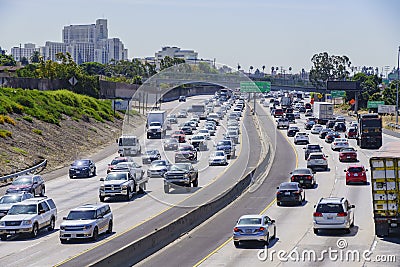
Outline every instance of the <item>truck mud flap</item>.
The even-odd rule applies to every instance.
[[[384,237],[389,235],[389,225],[387,221],[375,221],[375,234],[379,237]]]

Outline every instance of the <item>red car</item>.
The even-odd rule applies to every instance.
[[[357,150],[351,147],[347,147],[349,148],[342,148],[339,153],[339,161],[342,162],[347,161],[356,162],[358,161],[357,156]]]
[[[358,164],[356,165],[352,165],[348,166],[347,170],[344,170],[345,173],[346,171],[346,185],[353,183],[358,183],[367,184],[366,170],[367,172],[368,170],[362,165]]]
[[[186,141],[186,136],[182,130],[176,130],[178,131],[175,131],[171,134],[171,138],[173,138],[177,139],[179,143],[185,143]]]
[[[283,117],[284,112],[283,111],[282,109],[276,109],[273,111],[273,115],[276,119],[276,117]]]
[[[356,138],[357,136],[357,128],[353,127],[349,127],[346,132],[345,135],[346,138],[350,139],[352,138]]]

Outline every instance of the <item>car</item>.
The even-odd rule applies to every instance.
[[[54,230],[57,217],[57,208],[52,198],[42,197],[30,198],[12,205],[8,212],[4,217],[0,219],[0,239],[3,241],[7,240],[8,235],[21,234],[28,235],[33,238],[37,237],[40,230],[46,228],[50,232]]]
[[[165,139],[163,143],[163,147],[165,151],[174,151],[178,148],[179,144],[179,141],[175,138],[167,138],[169,139]]]
[[[195,149],[200,151],[204,151],[208,150],[207,141],[204,135],[198,134],[194,135],[190,139],[190,143]]]
[[[284,117],[280,118],[275,122],[277,122],[277,126],[278,130],[280,128],[284,128],[288,129],[289,127],[289,123],[290,123],[288,119],[286,118],[282,118]]]
[[[318,234],[320,230],[341,229],[345,230],[347,234],[351,232],[350,228],[354,226],[354,210],[355,206],[350,204],[346,197],[328,197],[326,198],[321,198],[315,206],[315,210],[313,214],[313,230],[315,234]]]
[[[176,163],[184,161],[197,161],[197,152],[193,145],[187,144],[180,144],[177,151],[176,150],[174,158]]]
[[[318,134],[323,130],[323,126],[320,124],[314,124],[311,129],[311,133],[314,134]]]
[[[277,108],[273,110],[273,114],[272,114],[275,118],[279,117],[283,117],[284,114],[283,109],[279,108]]]
[[[20,176],[13,180],[13,181],[6,191],[7,194],[12,193],[24,192],[28,192],[35,196],[37,195],[44,196],[45,194],[45,182],[41,175],[25,175],[21,176]]]
[[[334,129],[333,128],[336,122],[336,120],[328,120],[326,126],[326,128]]]
[[[150,149],[152,150],[147,150],[142,157],[142,163],[145,164],[149,164],[153,161],[155,160],[159,160],[161,159],[161,155],[159,151],[160,150],[154,149]]]
[[[344,138],[335,138],[331,144],[331,149],[334,151],[340,151],[340,149],[349,147],[349,144],[348,139]]]
[[[240,120],[240,116],[236,113],[230,113],[228,116],[228,120],[236,120],[236,121]]]
[[[169,120],[171,124],[177,124],[178,122],[177,115],[175,114],[170,114],[167,116],[167,120]]]
[[[210,140],[211,138],[209,130],[205,129],[200,129],[198,132],[199,135],[203,135],[204,136],[206,140]]]
[[[103,233],[111,234],[113,231],[113,214],[109,205],[101,203],[97,204],[85,204],[70,210],[67,216],[63,217],[63,221],[60,225],[60,229],[59,238],[61,243],[63,244],[70,240],[77,239],[89,239],[96,241],[99,235]]]
[[[327,157],[329,157],[325,155],[321,152],[313,152],[309,154],[307,161],[307,168],[309,168],[313,170],[313,171],[317,169],[321,169],[325,171],[329,170],[328,169],[328,164]]]
[[[185,143],[186,141],[186,136],[184,132],[185,131],[180,130],[176,130],[178,131],[174,131],[171,135],[171,138],[173,138],[177,139],[179,143]]]
[[[233,229],[233,241],[235,247],[240,247],[241,242],[250,241],[258,241],[263,243],[263,245],[268,245],[270,241],[276,238],[276,227],[275,220],[272,220],[269,216],[265,215],[260,215],[256,214],[252,215],[250,214],[241,216]]]
[[[294,144],[298,145],[299,144],[309,144],[309,138],[308,133],[302,132],[297,132],[294,137]]]
[[[70,165],[69,172],[69,178],[72,179],[76,177],[83,177],[83,178],[96,176],[96,167],[94,162],[90,159],[82,159],[80,160],[76,160]]]
[[[322,147],[318,144],[309,144],[305,147],[303,147],[305,153],[304,156],[305,160],[307,160],[309,156],[310,153],[315,152],[322,152]]]
[[[307,109],[310,109],[311,111],[312,107],[311,103],[305,103],[305,106],[303,106]]]
[[[288,113],[288,109],[285,114],[285,118],[288,119],[289,122],[295,123],[295,115],[292,113]]]
[[[224,138],[229,140],[229,139],[233,141],[235,145],[239,143],[239,135],[238,131],[234,130],[227,130],[224,134]]]
[[[334,139],[339,138],[341,137],[340,133],[332,131],[332,132],[327,133],[325,137],[325,142],[328,143],[332,143]]]
[[[188,117],[188,113],[187,110],[182,109],[182,110],[179,111],[177,115],[178,118],[186,118]]]
[[[346,126],[344,122],[336,122],[333,128],[335,130],[333,131],[342,132],[346,132]]]
[[[226,165],[228,164],[227,157],[224,151],[220,150],[219,150],[212,152],[209,157],[209,166],[220,165]]]
[[[297,133],[300,131],[299,127],[295,126],[290,126],[287,130],[287,136],[290,137],[294,137],[296,134]]]
[[[227,124],[228,128],[230,126],[234,126],[239,127],[240,125],[238,121],[236,120],[228,120]]]
[[[312,109],[306,109],[305,113],[305,117],[308,117],[313,116],[313,112]]]
[[[179,186],[186,187],[187,191],[190,191],[191,184],[194,187],[198,187],[198,170],[190,163],[178,163],[176,164],[172,164],[169,169],[164,176],[164,192],[169,193],[170,188],[175,186]]]
[[[285,182],[283,183],[282,183],[277,187],[276,198],[277,205],[280,206],[287,203],[291,204],[294,203],[301,205],[305,199],[305,193],[298,182]]]
[[[322,129],[319,133],[319,138],[321,139],[325,139],[326,135],[330,132],[332,132],[332,130],[333,129],[326,128]]]
[[[184,135],[191,135],[193,134],[193,130],[191,126],[184,126],[179,129],[183,132]]]
[[[34,197],[33,194],[23,191],[22,192],[14,193],[7,194],[0,197],[0,219],[6,215],[13,204],[18,203],[26,199],[32,198]]]
[[[236,153],[236,149],[234,144],[232,140],[223,139],[223,140],[218,141],[216,145],[215,144],[216,150],[220,150],[224,151],[227,156],[228,159],[231,159],[235,157]]]
[[[295,119],[300,119],[301,118],[300,113],[299,111],[294,111],[293,114]]]
[[[205,124],[204,128],[207,129],[210,135],[211,136],[215,136],[215,127],[211,124]]]
[[[357,150],[352,147],[344,147],[346,148],[341,148],[339,154],[339,160],[340,162],[351,161],[356,162],[358,161],[357,156]]]
[[[179,96],[179,102],[186,102],[186,97],[184,96]]]
[[[306,108],[303,106],[301,107],[297,110],[301,113],[305,113],[306,112]]]
[[[345,133],[345,137],[349,139],[353,139],[357,138],[357,128],[355,127],[351,127],[347,128],[347,129]]]
[[[357,130],[358,126],[358,122],[356,121],[352,121],[349,123],[350,127],[355,127]]]
[[[239,125],[232,125],[230,126],[227,127],[228,132],[229,130],[236,131],[239,135],[240,133],[240,129]]]
[[[143,170],[142,166],[137,163],[133,161],[129,162],[121,162],[116,165],[112,171],[113,172],[124,172],[129,171],[136,180],[141,180],[144,176],[145,171]]]
[[[359,164],[355,164],[353,165],[349,165],[344,171],[346,174],[346,185],[354,183],[361,183],[366,185],[367,183],[367,179],[366,172],[369,170],[365,168],[364,165]]]
[[[314,188],[316,184],[316,181],[314,175],[315,172],[312,170],[308,168],[298,168],[291,172],[290,171],[291,176],[290,177],[290,181],[293,182],[297,182],[302,187],[310,188]]]
[[[124,197],[128,202],[135,193],[144,193],[148,177],[136,177],[133,173],[126,169],[126,170],[117,171],[113,170],[112,172],[108,173],[105,178],[99,178],[102,183],[99,188],[99,198],[100,202],[104,202],[106,197]]]
[[[337,116],[335,119],[336,122],[345,122],[345,118],[342,116]]]
[[[125,162],[132,162],[133,160],[133,158],[131,157],[116,157],[110,162],[112,163],[108,164],[107,173],[111,172],[118,163]]]
[[[306,130],[311,130],[312,128],[316,123],[315,121],[310,120],[306,122],[305,123],[304,125]]]
[[[153,161],[147,171],[147,175],[149,178],[160,177],[164,177],[164,175],[168,170],[170,166],[170,163],[166,160],[157,160]]]

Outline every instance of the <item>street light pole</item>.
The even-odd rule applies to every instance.
[[[395,111],[396,115],[396,126],[398,123],[398,117],[399,101],[399,93],[398,89],[400,80],[399,78],[400,74],[399,63],[400,51],[400,47],[399,45],[398,55],[397,62],[398,60],[397,68],[397,72],[398,76],[396,87],[396,113]]]

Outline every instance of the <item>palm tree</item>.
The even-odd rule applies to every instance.
[[[39,63],[40,59],[40,52],[38,51],[34,51],[30,58],[31,62],[34,63]]]
[[[237,66],[238,72],[239,72],[241,68],[241,65],[240,67],[239,62]]]
[[[249,70],[249,74],[250,76],[252,69],[253,71],[253,66],[250,66]]]
[[[289,67],[289,71],[291,75],[292,67]]]
[[[271,68],[271,75],[273,75],[274,69],[276,68],[272,67]]]
[[[263,75],[265,70],[265,65],[262,66],[263,71]]]

